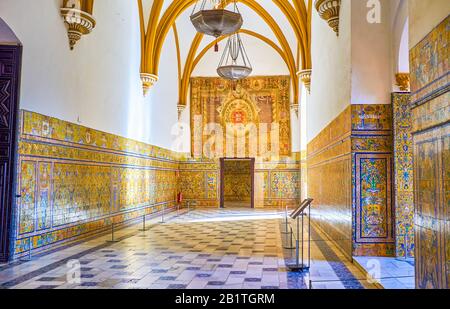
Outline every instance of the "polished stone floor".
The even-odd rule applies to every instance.
[[[412,258],[377,257],[354,257],[355,262],[359,264],[365,271],[369,273],[386,289],[415,289],[415,272],[414,259]]]
[[[312,229],[311,266],[309,272],[300,273],[290,272],[286,266],[295,254],[295,250],[283,249],[290,241],[283,232],[283,214],[275,210],[229,209],[196,209],[189,212],[182,210],[166,215],[164,224],[159,217],[147,221],[148,231],[140,231],[141,224],[133,225],[115,232],[116,242],[106,242],[111,238],[108,234],[82,243],[32,257],[31,261],[17,261],[7,265],[0,265],[0,288],[33,289],[74,288],[102,289],[106,288],[123,289],[218,289],[329,289],[351,289],[374,288],[360,269],[344,258],[340,252],[316,230]],[[304,253],[308,252],[305,244]]]

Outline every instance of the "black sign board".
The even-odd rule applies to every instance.
[[[306,199],[301,203],[299,207],[294,210],[290,215],[291,218],[294,219],[295,219],[304,212],[305,209],[312,203],[313,199],[309,198],[307,199]]]

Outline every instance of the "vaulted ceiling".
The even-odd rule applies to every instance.
[[[141,29],[141,44],[142,48],[141,71],[142,75],[157,81],[160,69],[160,62],[163,46],[168,36],[173,34],[175,38],[178,63],[179,85],[179,105],[186,105],[190,78],[196,66],[207,53],[212,51],[215,42],[214,38],[197,34],[189,18],[196,0],[137,0],[139,5]],[[293,87],[294,102],[298,102],[299,90],[297,72],[306,69],[311,69],[311,56],[310,52],[311,34],[311,14],[312,0],[238,0],[239,9],[245,20],[241,32],[244,36],[250,36],[262,41],[268,48],[272,48],[279,55],[286,65],[291,76]],[[230,5],[233,0],[224,0]],[[226,39],[223,36],[220,40]]]
[[[187,104],[187,100],[190,78],[197,65],[215,44],[215,39],[196,32],[189,19],[194,6],[199,0],[136,0],[138,5],[141,43],[141,77],[145,94],[159,78],[162,50],[170,33],[174,35],[178,74],[178,106],[181,111]],[[298,75],[299,71],[312,70],[311,55],[311,21],[313,0],[220,0],[224,7],[233,5],[237,2],[244,21],[243,27],[240,31],[243,37],[250,37],[254,40],[261,41],[267,49],[272,49],[284,62],[291,77],[293,93],[292,104],[298,105],[300,88]],[[94,0],[63,0],[63,8],[75,8],[92,15],[94,7]],[[91,19],[91,28],[85,30],[89,33],[95,25],[95,20]],[[70,10],[67,21],[73,22]],[[79,36],[71,44],[72,49]],[[222,36],[219,41],[227,38]],[[325,0],[315,0],[320,3]],[[75,22],[74,27],[79,27]]]

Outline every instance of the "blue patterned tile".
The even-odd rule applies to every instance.
[[[263,280],[260,278],[245,278],[244,281],[247,282],[260,282]]]
[[[80,286],[87,287],[95,287],[99,284],[95,282],[84,282],[80,284],[82,285]]]

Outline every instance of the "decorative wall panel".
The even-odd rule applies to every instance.
[[[299,204],[300,200],[300,165],[298,153],[294,153],[291,158],[285,158],[279,162],[265,162],[257,161],[255,165],[255,207],[275,207],[288,206],[292,207]],[[185,159],[180,162],[180,189],[186,202],[194,202],[199,206],[210,206],[219,207],[220,203],[220,164],[218,160],[201,160]],[[284,181],[288,181],[288,183],[281,183]]]
[[[193,135],[198,130],[202,133],[209,124],[218,124],[222,129],[223,139],[216,140],[217,144],[223,141],[223,152],[231,145],[234,149],[233,154],[226,153],[228,157],[254,157],[250,154],[250,143],[254,141],[249,137],[252,124],[256,130],[260,130],[263,124],[267,124],[267,133],[275,128],[274,124],[279,125],[279,155],[284,156],[291,156],[290,99],[290,76],[271,76],[267,77],[252,77],[241,81],[236,84],[221,78],[211,78],[197,77],[191,79],[191,131]],[[237,142],[241,135],[240,131],[234,132],[227,132],[227,124],[241,125],[245,128],[242,137],[245,142],[244,154],[239,156]],[[195,158],[201,158],[203,147],[209,140],[209,136],[200,136],[198,142],[193,136],[192,141],[192,151]],[[257,137],[258,141],[257,156],[264,156],[259,145],[266,139],[271,142],[270,134],[263,135],[260,131],[262,138]],[[266,150],[271,151],[272,145],[268,144]],[[195,123],[196,119],[201,119],[201,124]],[[226,155],[218,155],[213,158],[223,157]]]
[[[39,251],[100,232],[108,228],[112,222],[120,224],[141,216],[145,213],[149,214],[174,205],[178,186],[178,155],[169,151],[45,116],[22,110],[19,149],[19,170],[18,189],[23,197],[17,209],[17,231],[15,237],[15,254],[20,255],[30,249]]]
[[[353,200],[353,232],[353,256],[395,256],[395,248],[394,215],[392,204],[392,189],[393,179],[392,168],[393,164],[392,159],[393,138],[392,133],[392,105],[352,105],[352,134]]]
[[[414,183],[416,284],[416,288],[450,288],[450,217],[449,213],[450,197],[449,191],[450,166],[449,162],[450,136],[450,105],[449,60],[450,15],[410,51],[411,71],[411,101],[414,143]]]
[[[187,202],[195,202],[199,207],[204,206],[210,206],[219,207],[219,186],[218,188],[220,174],[218,162],[214,161],[203,161],[205,162],[190,160],[182,160],[179,167],[180,169],[180,189],[183,194],[183,199]]]
[[[312,215],[313,223],[323,231],[345,254],[350,259],[352,255],[352,179],[351,134],[351,108],[350,106],[336,118],[314,139],[308,144],[307,151],[307,184],[309,197],[314,199],[312,210]]]
[[[396,256],[401,257],[414,257],[414,206],[413,171],[413,151],[412,128],[412,122],[410,106],[410,94],[400,93],[396,93],[392,94],[393,112],[394,146],[395,199],[396,245]]]
[[[307,160],[308,172],[308,193],[310,197],[315,199],[314,204],[313,222],[350,258],[356,255],[390,256],[394,254],[394,219],[392,205],[392,110],[390,105],[351,105],[324,129],[308,146],[308,156]]]

